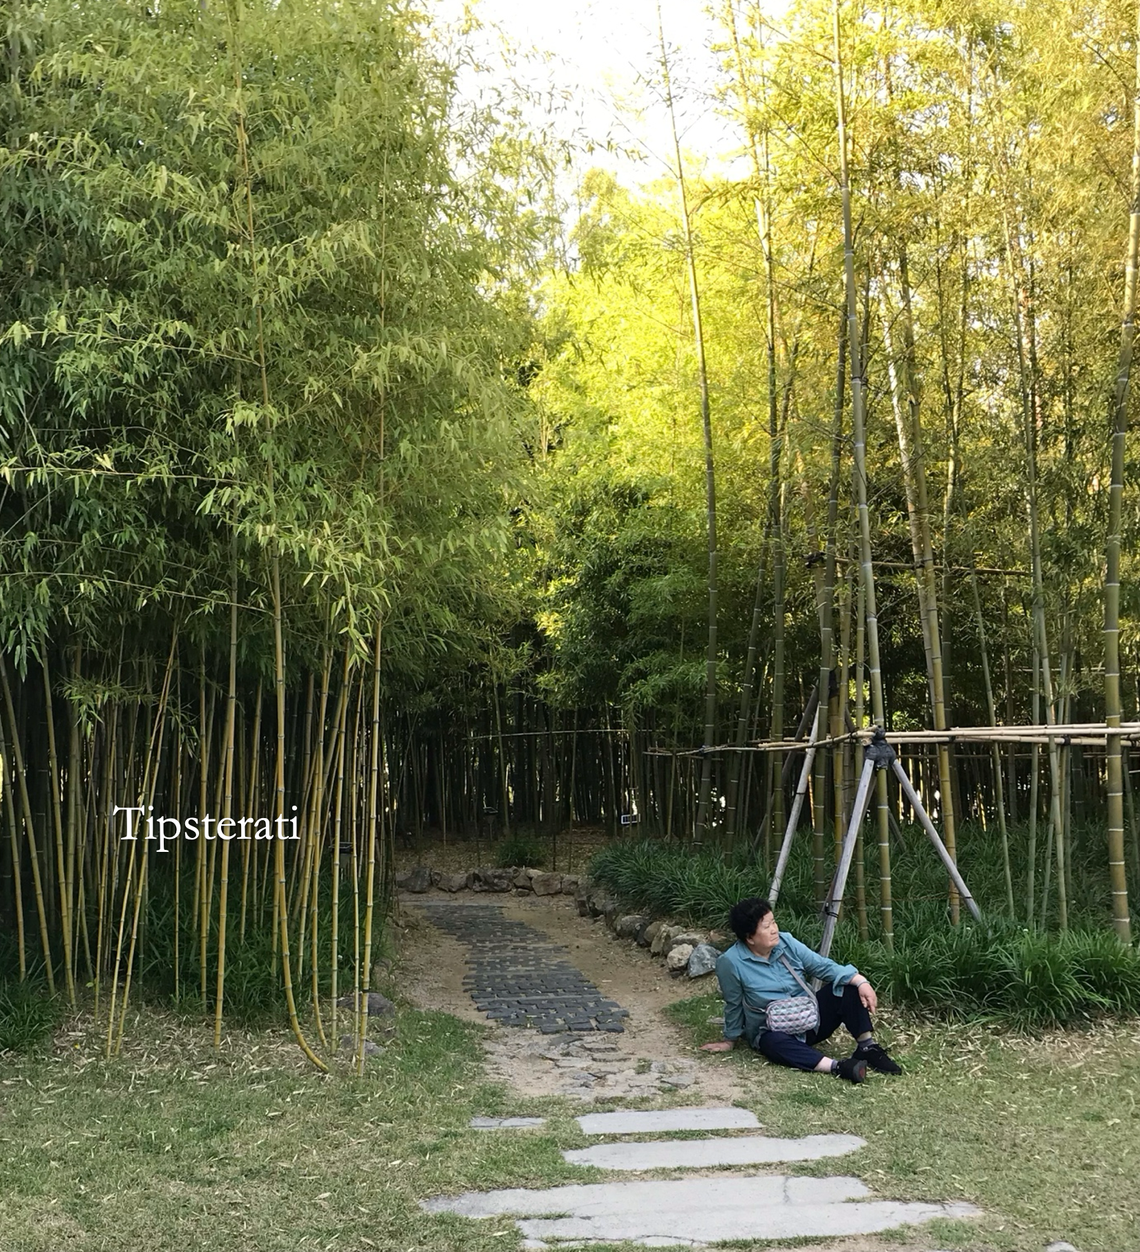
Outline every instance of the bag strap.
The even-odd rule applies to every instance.
[[[793,976],[796,981],[808,996],[812,996],[814,994],[799,974],[785,955],[781,954],[779,958]]]

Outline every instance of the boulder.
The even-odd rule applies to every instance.
[[[690,944],[679,944],[670,950],[666,959],[666,965],[669,970],[679,972],[685,969],[694,947]]]
[[[636,914],[627,914],[617,918],[614,929],[618,937],[635,939],[648,920],[644,915]]]
[[[514,887],[523,892],[529,892],[531,889],[532,878],[530,872],[525,868],[520,868],[514,874],[512,881]]]
[[[707,943],[701,943],[693,948],[687,964],[687,973],[690,978],[696,978],[705,976],[715,971],[716,962],[720,954],[717,948]]]
[[[530,882],[535,895],[543,896],[557,894],[562,891],[562,875],[555,873],[537,873]]]
[[[369,991],[367,995],[367,1016],[374,1017],[395,1014],[395,1005],[383,995],[377,992]],[[336,1002],[339,1007],[354,1011],[354,993],[350,992],[338,998]]]
[[[351,1035],[344,1035],[340,1037],[340,1050],[350,1055],[354,1054],[356,1049],[356,1039]],[[366,1056],[382,1055],[383,1049],[372,1040],[364,1039],[364,1052]]]
[[[668,946],[675,934],[680,933],[682,928],[663,923],[657,933],[651,941],[650,950],[654,956],[664,955],[668,950]]]
[[[705,942],[704,934],[685,931],[678,928],[665,948],[666,954],[679,945],[688,945],[691,949]]]
[[[579,877],[574,875],[562,875],[562,894],[577,895],[579,888]]]
[[[468,882],[468,875],[464,873],[442,873],[438,885],[440,890],[453,893],[466,889]]]
[[[495,892],[502,893],[509,892],[512,888],[512,879],[509,870],[494,867],[481,867],[471,871],[468,875],[467,882],[468,888],[474,892]]]
[[[430,890],[432,885],[432,873],[429,867],[418,865],[411,870],[396,876],[396,887],[411,893],[424,893]]]

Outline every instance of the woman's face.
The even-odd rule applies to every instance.
[[[778,943],[780,935],[773,913],[769,912],[758,923],[753,933],[747,941],[747,946],[753,951],[762,956],[768,955]]]

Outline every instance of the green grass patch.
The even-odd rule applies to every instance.
[[[498,1252],[518,1245],[513,1222],[477,1222],[425,1214],[417,1202],[432,1195],[506,1186],[547,1186],[583,1176],[559,1156],[560,1140],[578,1142],[577,1127],[568,1119],[581,1109],[562,1100],[527,1101],[485,1081],[478,1029],[442,1013],[398,1012],[395,1036],[361,1078],[339,1061],[328,1077],[309,1067],[286,1032],[227,1030],[221,1052],[213,1052],[209,1025],[147,1009],[129,1023],[122,1057],[102,1060],[102,1032],[87,1018],[61,1032],[52,1055],[15,1058],[0,1075],[0,1244],[4,1252],[184,1252],[191,1248],[222,1248],[253,1252],[338,1248],[392,1252]],[[473,1115],[538,1114],[552,1118],[547,1129],[503,1134],[472,1131],[466,1123]]]
[[[1140,1194],[1134,1181],[1140,1168],[1140,1033],[1135,1024],[1102,1023],[1086,1031],[1054,1031],[1034,1039],[980,1026],[956,1028],[896,1012],[883,1015],[880,1034],[905,1068],[900,1079],[873,1075],[861,1087],[773,1066],[745,1047],[709,1062],[730,1066],[768,1134],[795,1136],[827,1132],[860,1134],[869,1145],[838,1164],[834,1160],[787,1167],[788,1172],[818,1175],[839,1172],[858,1175],[880,1195],[902,1200],[966,1200],[984,1209],[982,1218],[923,1226],[914,1246],[1006,1252],[1038,1252],[1049,1241],[1066,1239],[1085,1252],[1131,1252],[1140,1247]],[[706,1021],[723,1007],[716,995],[703,995],[672,1006],[669,1013],[697,1044],[720,1037],[720,1027]],[[832,1045],[843,1056],[852,1042],[841,1031]]]

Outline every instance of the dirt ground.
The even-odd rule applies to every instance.
[[[449,895],[434,891],[424,898],[408,894],[400,898],[399,978],[404,992],[417,1007],[445,1011],[465,1020],[488,1024],[462,986],[466,952],[464,944],[439,932],[415,906],[419,899],[446,899],[458,909],[476,904],[501,906],[506,917],[527,924],[566,950],[570,961],[608,996],[630,1012],[624,1033],[605,1036],[621,1056],[628,1056],[635,1070],[651,1068],[638,1094],[654,1095],[660,1088],[650,1075],[682,1072],[687,1076],[682,1089],[712,1103],[730,1103],[742,1094],[720,1057],[699,1052],[663,1014],[664,1007],[706,988],[707,979],[697,982],[669,977],[660,961],[628,939],[616,939],[602,921],[580,917],[571,896],[534,897],[503,894]],[[541,1035],[536,1031],[494,1025],[486,1045],[493,1070],[525,1095],[567,1093],[557,1062],[542,1054],[557,1046],[563,1037]],[[603,1087],[595,1092],[596,1099],[611,1094]]]

